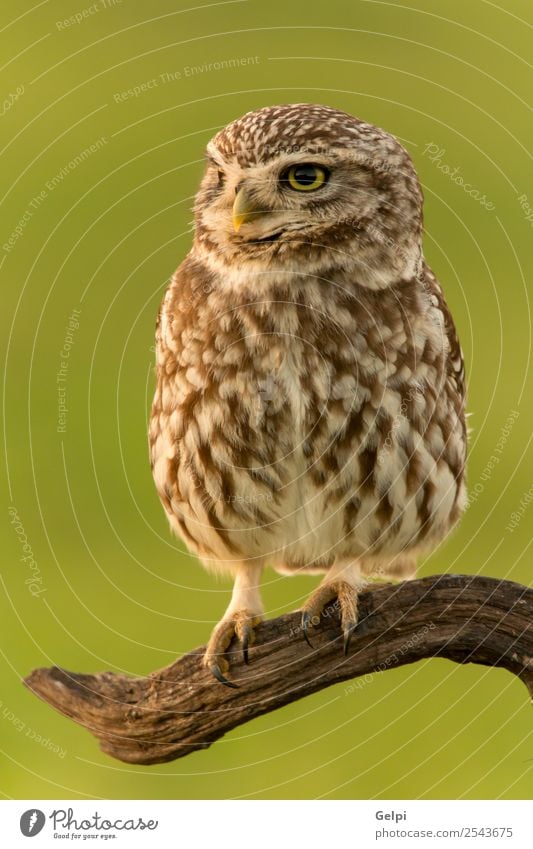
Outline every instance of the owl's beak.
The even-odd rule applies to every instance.
[[[263,210],[257,207],[256,203],[246,192],[246,188],[240,188],[237,193],[233,204],[232,213],[232,221],[235,232],[239,232],[241,225],[262,214]]]

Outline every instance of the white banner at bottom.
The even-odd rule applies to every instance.
[[[0,823],[1,845],[7,849],[20,846],[47,847],[70,843],[101,846],[105,844],[122,849],[129,847],[190,847],[226,849],[298,849],[317,846],[347,849],[366,849],[370,847],[421,849],[443,847],[498,847],[502,849],[529,849],[533,846],[532,803],[528,801],[364,801],[181,801],[121,800],[89,801],[12,800],[0,802]]]

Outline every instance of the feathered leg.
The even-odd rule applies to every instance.
[[[260,582],[263,569],[263,564],[244,563],[237,566],[232,596],[230,603],[222,619],[213,630],[204,655],[204,664],[221,683],[234,688],[238,687],[225,676],[229,668],[229,662],[224,655],[235,636],[241,641],[244,661],[248,664],[248,647],[253,643],[254,635],[253,628],[263,620],[263,608],[260,593]]]

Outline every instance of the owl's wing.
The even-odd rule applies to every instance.
[[[449,345],[449,350],[447,362],[448,376],[455,385],[464,405],[466,393],[465,371],[463,354],[453,319],[440,285],[432,270],[424,262],[422,283],[434,301],[435,305],[443,315],[445,329]]]

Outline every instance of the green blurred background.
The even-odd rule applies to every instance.
[[[459,328],[468,364],[472,436],[469,475],[472,503],[458,531],[421,567],[424,575],[446,571],[478,573],[529,583],[532,507],[525,502],[532,482],[529,282],[533,257],[533,226],[524,203],[533,204],[529,143],[531,136],[531,5],[529,0],[506,0],[505,10],[483,0],[409,3],[332,0],[326,3],[239,0],[196,6],[164,0],[85,3],[71,0],[34,3],[5,0],[0,15],[2,113],[0,117],[2,346],[5,357],[5,451],[1,629],[0,790],[7,798],[527,798],[531,792],[531,719],[525,687],[504,671],[433,660],[374,676],[370,683],[349,693],[343,683],[239,728],[209,749],[170,764],[145,768],[124,765],[101,754],[93,737],[34,698],[19,682],[34,667],[56,664],[78,671],[120,670],[143,675],[202,643],[227,604],[230,586],[209,577],[170,533],[152,483],[147,455],[146,422],[153,386],[154,318],[166,281],[190,247],[191,200],[202,173],[203,146],[216,130],[245,111],[276,102],[317,101],[347,110],[398,135],[413,156],[425,190],[426,256],[442,281]],[[283,579],[269,571],[264,578],[264,598],[270,617],[297,607],[317,582],[312,578]],[[58,432],[57,372],[72,310],[80,310],[66,370],[66,432]],[[39,594],[30,593],[31,568],[19,541],[10,507],[14,507],[39,570]],[[454,168],[480,195],[470,196],[449,175]],[[433,162],[426,148],[431,143],[442,151]]]

